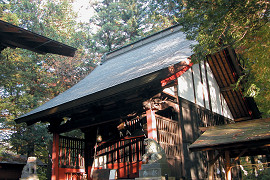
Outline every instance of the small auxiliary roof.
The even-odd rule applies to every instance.
[[[222,151],[226,150],[230,150],[233,157],[239,155],[240,150],[246,150],[244,156],[256,155],[261,154],[269,154],[270,126],[270,118],[265,119],[257,119],[248,121],[244,121],[236,123],[223,125],[219,126],[209,127],[192,145],[188,146],[191,151],[201,151],[218,150]]]
[[[51,53],[60,55],[69,56],[73,57],[75,53],[76,49],[76,48],[71,47],[62,43],[58,42],[48,38],[32,32],[11,24],[4,21],[0,20],[0,49],[1,51],[7,47],[28,49],[28,50],[42,54]]]

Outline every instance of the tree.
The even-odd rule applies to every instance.
[[[243,55],[243,59],[247,61],[246,70],[247,71],[245,77],[248,80],[245,86],[246,90],[246,96],[250,96],[254,97],[260,109],[264,114],[264,116],[270,116],[270,92],[269,94],[270,86],[270,64],[269,66],[270,43],[269,39],[270,33],[269,22],[266,25],[257,30],[255,35],[247,37],[246,40],[248,45],[239,50],[244,51],[240,53]]]
[[[72,8],[68,0],[50,1],[44,1],[34,0],[30,2],[26,0],[12,0],[6,1],[0,6],[3,10],[0,15],[0,19],[4,20],[55,40],[68,44],[77,48],[77,52],[73,58],[50,54],[42,55],[27,50],[7,48],[1,52],[0,71],[0,88],[1,126],[14,132],[8,142],[11,144],[11,150],[21,154],[30,155],[34,155],[45,162],[48,162],[48,151],[51,141],[51,135],[48,133],[46,124],[38,124],[27,127],[25,124],[15,124],[14,119],[31,110],[41,105],[50,99],[72,86],[89,73],[94,68],[95,54],[91,50],[91,45],[87,44],[90,39],[89,30],[83,23],[78,24],[75,20],[76,14],[72,12]]]
[[[98,2],[94,4],[94,8],[96,12],[96,15],[90,19],[90,22],[94,24],[97,28],[97,32],[93,36],[95,43],[96,51],[102,54],[116,49],[122,46],[135,41],[155,31],[162,29],[161,27],[157,28],[152,22],[150,11],[152,11],[148,7],[149,2],[146,0],[141,0],[137,1],[133,0],[117,0],[119,1],[111,0],[103,0],[102,2]]]
[[[118,3],[113,1],[114,0],[104,0],[103,2],[95,4],[94,8],[97,14],[97,15],[90,19],[91,23],[94,23],[98,28],[97,32],[94,35],[95,44],[97,52],[104,53],[110,51],[114,49],[122,44],[124,40],[123,36],[121,33],[121,26],[119,17],[120,15],[120,10],[119,5]]]
[[[71,12],[71,7],[68,1],[61,1],[57,2],[43,1],[42,8],[39,1],[32,1],[21,0],[17,1],[10,1],[6,6],[7,8],[1,19],[7,20],[20,26],[19,21],[24,28],[70,45],[74,45],[78,50],[74,58],[65,57],[56,55],[40,55],[26,50],[18,49],[14,50],[10,49],[6,49],[1,56],[2,73],[1,80],[2,98],[3,106],[15,104],[12,108],[16,111],[11,112],[11,108],[3,108],[8,116],[12,119],[42,104],[73,85],[86,75],[93,69],[92,56],[89,52],[91,52],[87,43],[90,37],[81,24],[77,26],[75,19],[75,14]],[[21,110],[18,109],[18,105],[21,105]]]

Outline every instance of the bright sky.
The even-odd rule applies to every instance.
[[[93,16],[94,12],[94,9],[92,7],[92,2],[96,1],[94,0],[74,0],[73,7],[74,7],[74,11],[77,12],[78,12],[78,17],[79,17],[78,21],[85,22],[89,22],[90,17]]]

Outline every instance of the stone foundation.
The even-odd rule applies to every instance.
[[[142,164],[141,170],[139,172],[139,178],[136,178],[136,180],[166,180],[166,176],[168,179],[169,180],[175,180],[175,177],[170,177],[171,173],[167,163],[153,163],[149,164]]]

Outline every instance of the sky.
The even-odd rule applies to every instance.
[[[74,0],[73,7],[75,12],[78,12],[78,21],[85,22],[89,22],[90,17],[93,16],[94,12],[94,10],[92,6],[94,0]]]

